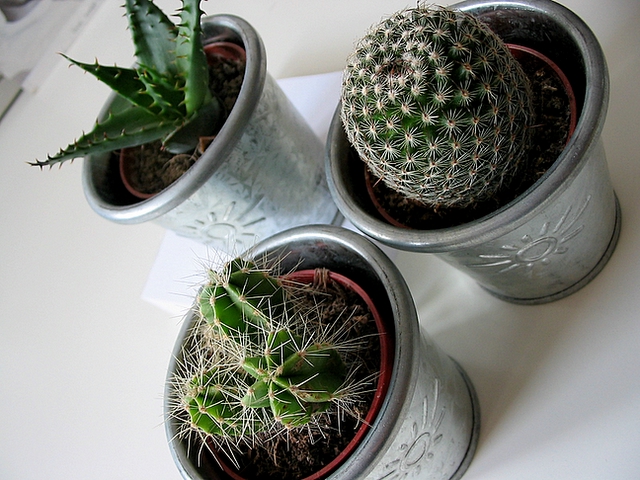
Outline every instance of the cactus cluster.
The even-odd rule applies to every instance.
[[[346,328],[336,325],[329,327],[319,320],[323,313],[321,302],[302,303],[302,293],[308,294],[310,287],[276,277],[247,260],[238,258],[229,262],[219,271],[210,272],[210,280],[200,291],[197,297],[198,323],[196,340],[189,346],[180,372],[172,382],[177,395],[175,417],[182,420],[184,433],[195,433],[198,438],[210,438],[218,445],[234,446],[253,442],[257,433],[268,432],[271,436],[298,427],[313,426],[318,416],[336,405],[349,409],[350,396],[362,394],[363,388],[370,389],[371,377],[358,385],[345,359],[360,347],[361,340],[346,340]],[[348,325],[348,313],[342,320]]]
[[[341,99],[341,118],[349,140],[375,177],[403,195],[436,209],[456,206],[464,207],[486,200],[517,173],[521,158],[529,144],[529,123],[532,116],[528,80],[504,43],[486,26],[470,14],[448,8],[420,5],[396,13],[370,29],[357,44],[344,72]]]
[[[199,137],[211,135],[220,122],[222,111],[219,100],[210,92],[208,66],[202,43],[200,0],[183,0],[179,15],[179,21],[176,25],[150,0],[126,0],[125,5],[137,60],[135,68],[125,68],[78,62],[67,57],[69,61],[95,76],[127,101],[127,108],[109,114],[104,120],[97,122],[92,130],[44,161],[37,161],[32,164],[40,167],[49,166],[89,154],[97,154],[160,140],[165,148],[174,153],[183,153],[197,146]]]

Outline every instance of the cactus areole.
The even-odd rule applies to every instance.
[[[396,191],[433,208],[464,207],[486,200],[516,175],[529,144],[529,124],[532,118],[528,79],[503,42],[486,26],[470,14],[442,7],[419,6],[400,11],[373,27],[357,44],[344,73],[341,101],[341,118],[349,140],[374,176]]]

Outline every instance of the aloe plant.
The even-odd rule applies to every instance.
[[[66,57],[71,63],[94,75],[127,101],[127,107],[111,113],[104,119],[96,123],[92,130],[44,161],[36,161],[33,165],[43,167],[61,163],[78,157],[106,152],[159,140],[168,151],[181,154],[197,146],[199,137],[210,135],[221,121],[222,111],[219,101],[209,90],[209,74],[207,60],[203,49],[202,40],[200,0],[183,0],[179,15],[179,21],[176,25],[150,0],[126,0],[125,4],[137,60],[136,66],[132,68],[83,63]]]

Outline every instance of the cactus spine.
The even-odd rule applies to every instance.
[[[489,198],[517,173],[521,157],[529,142],[528,124],[531,117],[528,80],[502,41],[476,18],[463,12],[441,7],[419,6],[398,12],[374,27],[357,43],[343,75],[341,118],[349,140],[373,174],[394,190],[434,208],[471,205]]]
[[[267,431],[271,434],[297,427],[312,426],[318,414],[325,412],[333,405],[348,405],[350,395],[369,387],[370,379],[358,386],[352,382],[343,354],[358,347],[358,341],[346,340],[340,328],[331,332],[318,321],[323,307],[315,304],[302,308],[299,295],[302,287],[274,277],[267,271],[257,268],[253,262],[238,258],[226,264],[219,272],[211,272],[209,282],[200,290],[196,302],[200,328],[196,344],[192,346],[183,371],[173,382],[177,393],[176,418],[186,413],[184,430],[231,446],[250,441],[258,433]]]
[[[139,145],[160,139],[166,149],[174,153],[182,153],[194,148],[200,136],[211,135],[221,121],[222,111],[219,100],[209,92],[208,65],[202,45],[202,33],[200,20],[203,13],[199,6],[200,0],[183,0],[177,26],[150,0],[126,0],[125,4],[137,60],[136,68],[125,68],[78,62],[65,56],[69,61],[95,76],[127,101],[127,108],[117,112],[112,112],[89,132],[44,161],[37,161],[32,164],[40,167],[49,166],[89,154],[96,154]]]

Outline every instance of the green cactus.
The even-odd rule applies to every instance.
[[[309,318],[318,312],[316,305],[309,311],[300,311],[291,292],[292,287],[271,276],[269,272],[256,268],[254,263],[238,258],[226,264],[221,272],[211,272],[211,279],[200,291],[197,302],[199,316],[213,337],[213,346],[200,355],[196,371],[186,378],[186,386],[179,389],[183,396],[181,403],[188,412],[191,427],[205,435],[215,435],[226,438],[250,435],[279,426],[290,428],[309,424],[317,414],[324,412],[343,395],[346,380],[348,376],[344,361],[336,346],[313,330],[313,319]]]
[[[256,379],[242,399],[242,405],[251,408],[270,408],[274,419],[283,425],[298,426],[307,424],[312,420],[314,414],[326,411],[330,406],[345,379],[345,367],[340,355],[331,344],[325,343],[306,345],[301,337],[286,329],[282,329],[268,335],[266,342],[264,355],[245,359],[242,365],[243,369]]]
[[[188,411],[193,426],[208,435],[228,436],[232,437],[241,436],[249,426],[251,431],[261,431],[264,424],[256,419],[248,421],[238,400],[244,390],[241,380],[236,372],[218,368],[213,368],[210,370],[201,372],[193,376],[189,381],[184,399],[185,406]]]
[[[219,100],[210,92],[208,66],[202,43],[201,17],[203,13],[199,6],[200,0],[183,0],[177,26],[150,0],[126,0],[125,4],[137,60],[136,68],[125,68],[83,63],[65,57],[72,63],[95,76],[127,101],[127,108],[109,114],[104,120],[97,122],[92,131],[84,134],[68,146],[44,161],[35,161],[32,165],[43,167],[61,163],[82,156],[107,152],[160,140],[165,148],[174,153],[183,153],[196,147],[199,137],[211,135],[221,122],[222,110]]]
[[[284,291],[278,280],[270,276],[267,272],[257,269],[253,263],[238,258],[226,263],[221,273],[212,271],[210,282],[204,286],[198,296],[198,302],[202,318],[216,329],[221,335],[234,337],[237,341],[242,335],[250,333],[254,336],[269,326],[269,312],[273,317],[281,313],[285,305]]]
[[[436,209],[455,206],[464,207],[486,200],[515,176],[529,143],[529,123],[532,116],[528,79],[503,42],[485,25],[469,14],[446,8],[419,5],[396,13],[372,28],[357,44],[354,52],[350,57],[343,76],[341,118],[349,140],[373,174],[391,188],[410,198]]]

